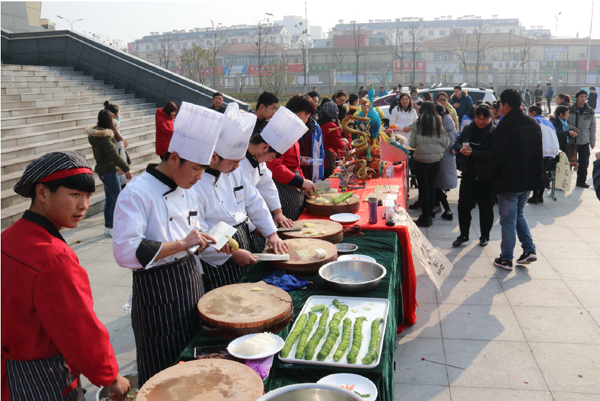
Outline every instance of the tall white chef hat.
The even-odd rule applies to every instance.
[[[239,160],[245,157],[251,135],[257,119],[256,115],[252,113],[240,112],[238,103],[233,102],[228,105],[224,114],[224,121],[216,147],[215,152],[224,159]]]
[[[183,102],[175,120],[174,129],[174,133],[169,145],[168,152],[177,152],[181,158],[203,165],[209,165],[224,121],[224,115],[218,112],[204,107],[189,103]]]
[[[279,153],[283,154],[306,133],[308,129],[301,119],[291,111],[285,107],[280,107],[261,133],[262,138],[274,149]]]

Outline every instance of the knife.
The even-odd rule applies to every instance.
[[[277,232],[290,232],[301,231],[302,229],[302,227],[294,227],[290,228],[282,227],[281,228],[277,228]]]
[[[257,257],[257,261],[286,261],[290,260],[290,255],[288,254],[283,254],[261,253],[254,253],[256,254],[252,254]]]

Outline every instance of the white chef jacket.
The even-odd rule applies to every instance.
[[[248,182],[240,168],[231,173],[225,174],[212,169],[207,169],[200,180],[193,187],[197,194],[199,205],[199,219],[208,226],[206,231],[222,221],[232,226],[247,222],[248,216],[266,238],[277,231],[275,224],[264,200],[254,186]],[[202,260],[214,266],[222,266],[230,256],[223,253],[218,253],[210,246],[201,256]]]
[[[156,257],[160,251],[163,242],[169,242],[183,239],[193,230],[201,229],[196,193],[191,189],[183,189],[178,187],[174,181],[156,169],[156,165],[149,165],[146,171],[132,180],[119,195],[114,212],[113,233],[113,253],[116,261],[120,266],[132,269],[147,269],[176,261],[187,256],[186,250],[156,261]]]
[[[246,157],[241,161],[238,169],[242,171],[248,182],[256,188],[265,201],[268,207],[271,212],[281,208],[281,205],[278,192],[273,180],[271,171],[268,168],[265,162],[259,164],[251,154],[246,153]]]

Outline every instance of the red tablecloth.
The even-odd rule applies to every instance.
[[[403,162],[395,167],[395,171],[394,178],[382,178],[368,180],[366,188],[359,190],[353,190],[354,194],[360,197],[361,201],[359,210],[357,213],[361,218],[355,224],[359,224],[362,230],[370,230],[393,231],[397,233],[402,247],[403,267],[403,278],[402,285],[404,316],[404,325],[398,327],[398,332],[402,331],[406,325],[411,325],[416,323],[416,293],[417,279],[413,262],[409,232],[407,227],[398,225],[390,227],[385,224],[385,220],[381,219],[382,208],[378,207],[378,222],[375,224],[369,224],[368,219],[368,202],[362,202],[363,198],[373,192],[376,185],[399,185],[400,189],[397,200],[397,204],[406,208],[408,197],[408,171],[407,162]],[[327,217],[313,215],[305,211],[298,220],[313,219],[327,219]],[[330,179],[332,188],[338,188],[340,181],[339,179]]]

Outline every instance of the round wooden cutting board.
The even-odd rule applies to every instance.
[[[198,401],[254,401],[262,396],[264,392],[263,381],[255,371],[246,365],[232,361],[220,359],[204,359],[176,365],[158,373],[148,380],[139,391],[136,401],[158,401],[175,400]]]
[[[266,332],[277,333],[287,326],[292,317],[292,300],[287,292],[276,287],[267,284],[261,281],[257,283],[236,284],[220,287],[209,292],[199,299],[198,308],[203,328],[207,331],[219,337],[226,338],[236,338],[248,334]],[[263,290],[256,291],[257,287]]]
[[[306,238],[324,240],[336,244],[343,240],[343,228],[341,224],[327,220],[312,219],[308,220],[303,220],[294,222],[294,227],[302,228],[302,231],[284,232],[280,232],[279,234],[282,239],[287,239]],[[309,230],[313,230],[313,232],[319,234],[317,235],[305,233]],[[306,227],[307,224],[313,226]],[[321,233],[325,230],[325,234]]]
[[[283,241],[288,245],[289,249],[290,261],[275,261],[271,262],[267,265],[269,269],[274,270],[278,269],[290,274],[301,276],[312,276],[317,275],[320,267],[330,262],[337,260],[338,255],[336,246],[329,242],[316,239],[289,239]],[[315,249],[324,249],[327,253],[326,258],[318,258],[315,253]],[[300,257],[296,251],[307,250],[309,257]]]
[[[307,198],[305,203],[306,209],[309,213],[320,216],[330,216],[339,213],[355,213],[360,207],[360,200],[358,196],[354,195],[352,197],[336,205],[332,203],[323,204],[316,201],[317,198],[313,199]],[[320,196],[323,198],[330,200],[342,194],[341,193],[335,194],[329,194],[327,193]]]

